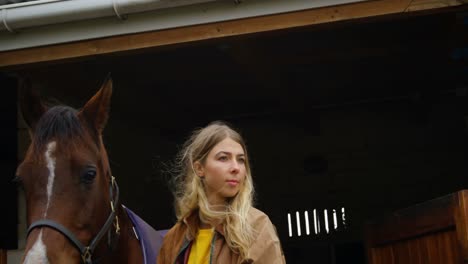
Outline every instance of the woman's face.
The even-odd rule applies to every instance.
[[[215,205],[224,204],[227,199],[235,196],[239,191],[244,181],[246,175],[245,158],[245,154],[241,145],[230,138],[226,138],[213,147],[213,148],[208,154],[204,164],[198,162],[194,165],[198,176],[201,177],[204,183],[206,194],[210,204]]]

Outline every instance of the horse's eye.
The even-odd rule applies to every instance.
[[[85,170],[82,176],[82,181],[85,183],[92,183],[92,182],[96,176],[96,170],[94,169],[89,169]]]
[[[24,190],[24,186],[22,178],[18,176],[17,176],[11,181],[16,184],[17,187]]]
[[[12,181],[12,182],[17,183],[21,183],[21,178],[19,176],[15,176]]]
[[[17,176],[13,178],[12,182],[18,184],[18,185],[22,185],[22,183],[23,183],[21,178],[18,176]]]

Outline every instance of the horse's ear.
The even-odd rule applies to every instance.
[[[94,127],[99,134],[101,134],[106,125],[109,113],[111,97],[112,93],[112,80],[109,75],[109,77],[107,77],[99,91],[89,100],[81,110],[79,114],[87,119]]]
[[[42,102],[38,90],[32,87],[30,80],[27,78],[21,78],[19,82],[20,107],[23,118],[28,126],[31,133],[35,130],[37,122],[41,117],[47,110],[47,108]]]

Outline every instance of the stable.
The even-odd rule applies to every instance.
[[[375,256],[374,251],[397,241],[405,243],[424,236],[420,233],[390,238],[380,229],[389,227],[376,220],[398,210],[451,194],[435,206],[446,210],[409,210],[414,214],[421,212],[430,219],[440,219],[429,213],[444,214],[454,208],[465,208],[453,200],[464,201],[462,190],[468,188],[468,100],[468,28],[467,5],[461,0],[382,0],[370,1],[336,0],[331,1],[279,0],[211,1],[207,0],[139,1],[37,0],[2,5],[0,32],[0,84],[3,93],[2,116],[4,146],[0,160],[4,172],[0,179],[0,196],[5,202],[0,207],[5,213],[1,223],[6,227],[0,239],[0,264],[17,263],[24,247],[26,226],[25,205],[21,190],[11,181],[29,143],[28,131],[18,111],[17,80],[26,77],[53,105],[60,102],[79,107],[96,91],[109,72],[113,78],[114,90],[109,122],[104,134],[112,169],[121,187],[121,200],[157,229],[168,229],[175,221],[169,182],[171,161],[191,130],[215,120],[225,120],[238,127],[248,142],[257,194],[256,206],[268,214],[277,228],[288,263],[374,263],[417,263],[411,258],[421,252],[441,252],[423,263],[468,263],[468,244],[462,209],[456,209],[457,221],[445,219],[432,233],[450,230],[441,239],[423,249],[413,248],[403,257]],[[399,255],[398,245],[391,251]]]

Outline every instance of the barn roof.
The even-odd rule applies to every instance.
[[[301,27],[332,22],[354,20],[378,16],[407,14],[415,11],[444,12],[439,10],[449,9],[454,6],[465,5],[457,10],[466,10],[467,5],[464,1],[442,0],[299,0],[137,0],[130,1],[124,0],[101,1],[89,0],[38,0],[34,1],[0,0],[0,68],[9,66],[43,62],[159,47],[189,42]]]
[[[240,3],[236,0],[225,0],[221,1],[207,0],[149,0],[127,1],[118,0],[108,1],[82,0],[41,0],[18,3],[14,0],[1,0],[0,13],[1,20],[0,27],[0,51],[5,51],[54,44],[143,32],[195,25],[282,13],[357,2],[362,2],[362,0],[319,0],[315,1],[303,0],[245,0]]]

